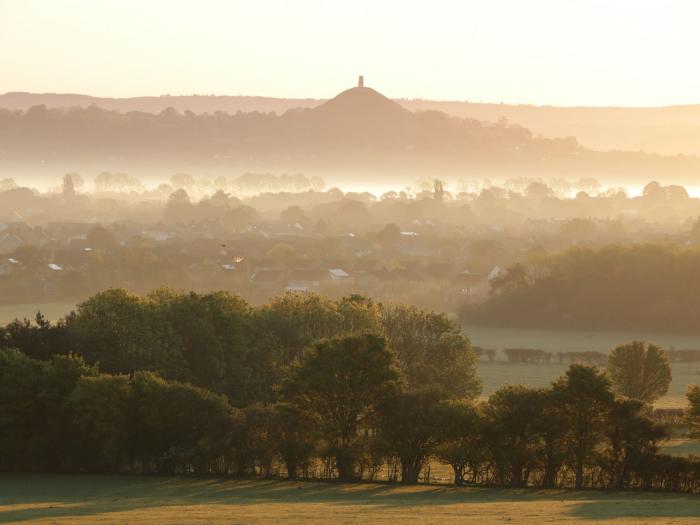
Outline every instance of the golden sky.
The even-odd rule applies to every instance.
[[[700,69],[697,58],[700,47],[700,0],[484,0],[480,1],[248,0],[0,0],[0,92],[15,91],[84,93],[101,96],[126,96],[170,94],[235,94],[327,98],[355,83],[358,74],[364,74],[367,84],[392,97],[420,98],[561,105],[606,105],[649,106],[700,102]]]

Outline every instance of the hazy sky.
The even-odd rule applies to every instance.
[[[392,97],[421,98],[562,105],[655,105],[700,103],[700,68],[696,57],[700,48],[700,0],[520,0],[444,1],[220,0],[0,0],[0,92],[16,91],[85,93],[102,96],[125,96],[171,94],[234,94],[326,98],[355,83],[358,74],[364,73],[367,84]]]

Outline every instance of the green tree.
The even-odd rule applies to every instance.
[[[611,379],[614,391],[620,395],[647,403],[651,403],[667,393],[672,378],[670,366],[665,352],[658,346],[637,341],[631,343],[618,346],[611,353],[608,359],[607,372]]]
[[[561,392],[557,392],[552,389],[542,390],[542,409],[535,423],[535,428],[541,439],[541,443],[538,452],[538,460],[543,472],[542,485],[551,489],[557,485],[559,473],[566,460],[568,455],[567,438],[569,429],[566,414],[560,399]]]
[[[406,483],[417,483],[420,472],[438,444],[441,434],[439,426],[439,418],[440,398],[437,393],[426,391],[419,392],[397,393],[386,398],[380,403],[377,420],[384,450],[389,456],[397,458],[401,465],[401,482]]]
[[[700,386],[696,385],[689,386],[686,395],[688,402],[687,417],[690,429],[689,435],[694,438],[700,438]]]
[[[606,470],[610,476],[612,486],[619,490],[627,488],[632,474],[657,454],[659,441],[667,437],[666,429],[661,425],[654,422],[640,413],[645,406],[641,401],[632,399],[615,400],[612,405],[607,417],[605,432],[608,444],[604,457],[607,461]]]
[[[311,414],[317,419],[318,429],[325,442],[327,456],[334,458],[340,480],[354,480],[360,457],[365,449],[364,433],[360,430],[367,430],[380,402],[395,389],[399,376],[394,364],[394,356],[387,348],[384,339],[375,334],[342,336],[317,342],[306,352],[300,365],[292,369],[291,375],[284,387],[285,397],[299,409]]]
[[[274,406],[274,419],[273,436],[277,449],[285,464],[289,479],[296,479],[300,471],[306,472],[311,462],[311,458],[318,448],[318,433],[315,428],[313,416],[288,403],[279,403]]]
[[[471,470],[469,480],[476,483],[478,473],[485,456],[485,449],[482,437],[483,433],[484,419],[482,414],[472,405],[463,401],[448,401],[441,404],[438,416],[439,443],[435,451],[435,456],[441,461],[453,467],[455,486],[462,486],[469,471]]]
[[[77,466],[83,470],[115,472],[132,460],[130,453],[132,445],[130,441],[130,402],[133,394],[129,376],[101,374],[97,376],[81,377],[67,401],[67,406],[69,410],[74,431],[81,437],[74,445],[72,455]]]
[[[567,418],[568,431],[567,436],[567,446],[572,454],[568,460],[575,475],[575,486],[578,490],[583,487],[586,467],[590,464],[594,455],[596,448],[601,442],[605,425],[605,418],[613,400],[609,379],[604,374],[594,367],[575,364],[570,366],[563,377],[553,383],[554,394]]]
[[[413,306],[401,305],[390,305],[384,307],[381,311],[383,332],[386,336],[389,347],[396,353],[400,367],[406,378],[409,390],[440,390],[442,397],[458,398],[475,398],[481,390],[481,384],[476,375],[476,357],[467,338],[462,332],[460,326],[445,315],[421,310]]]
[[[501,388],[491,395],[484,408],[484,414],[487,422],[485,427],[486,445],[490,450],[502,484],[507,468],[512,486],[527,486],[529,473],[533,470],[540,442],[538,421],[543,410],[543,391],[522,386],[513,386],[509,385]]]

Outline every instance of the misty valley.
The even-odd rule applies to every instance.
[[[14,89],[0,95],[0,522],[47,523],[462,523],[694,523],[700,511],[700,105],[601,105],[606,93],[632,101],[649,85],[672,94],[693,82],[637,83],[625,92],[612,49],[590,42],[573,53],[546,39],[546,53],[526,27],[557,33],[514,2],[493,27],[508,26],[496,45],[465,48],[482,21],[454,5],[445,12],[458,11],[459,35],[440,52],[464,51],[447,62],[434,48],[427,63],[423,51],[445,35],[428,31],[419,39],[392,15],[378,32],[362,1],[346,8],[276,5],[286,16],[254,23],[257,6],[216,1],[220,16],[190,21],[200,10],[162,2],[111,5],[69,0],[102,34],[85,39],[97,49],[117,33],[125,36],[110,54],[125,61],[95,64],[68,82],[60,67],[48,68],[59,86],[109,84],[94,94]],[[339,66],[368,40],[384,41],[389,34],[403,35],[400,53],[370,71],[388,85],[386,96],[360,74],[355,86],[338,89]],[[218,86],[204,80],[211,69],[269,95],[138,95],[145,77],[154,86]],[[0,16],[10,16],[7,40],[34,49],[23,31],[34,18],[64,19],[49,2],[35,11],[0,1]],[[532,81],[543,96],[577,96],[593,105],[497,103],[502,92],[512,101],[532,99]],[[416,98],[400,97],[385,70],[410,71]],[[335,12],[345,23],[319,33],[297,13],[326,20]],[[600,55],[574,83],[570,68],[590,47]],[[530,51],[512,63],[501,51],[515,33]],[[472,94],[485,84],[488,100],[443,98],[464,88],[467,70]],[[0,65],[35,87],[25,61],[6,64],[0,52]],[[351,47],[336,40],[353,18],[361,28]],[[646,59],[671,68],[670,55],[649,53],[631,69],[647,71]],[[156,4],[158,22],[145,33],[135,23]],[[510,62],[507,79],[495,60],[485,71],[471,54]],[[415,20],[417,2],[407,2],[400,16]],[[91,28],[64,21],[71,36]],[[309,90],[307,98],[284,86],[296,83]],[[172,77],[173,61],[192,78]],[[642,7],[636,6],[618,20],[627,23]],[[246,45],[231,42],[255,29]],[[139,70],[111,78],[127,64]],[[609,20],[596,13],[586,27]]]

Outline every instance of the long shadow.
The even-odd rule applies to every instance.
[[[603,522],[616,519],[629,518],[647,519],[654,518],[661,520],[675,518],[696,518],[700,523],[700,497],[688,495],[684,496],[665,494],[614,493],[615,495],[603,500],[581,502],[573,507],[568,514],[573,517],[589,520],[599,520]]]
[[[110,513],[155,508],[162,506],[175,507],[195,505],[225,505],[246,506],[267,503],[324,503],[330,505],[358,505],[389,508],[402,506],[541,501],[574,501],[578,502],[568,514],[572,517],[603,520],[626,517],[700,517],[700,499],[687,495],[556,490],[487,488],[483,487],[458,488],[443,486],[402,486],[384,483],[370,484],[350,484],[311,482],[122,476],[0,475],[0,522],[67,517],[84,517]]]

